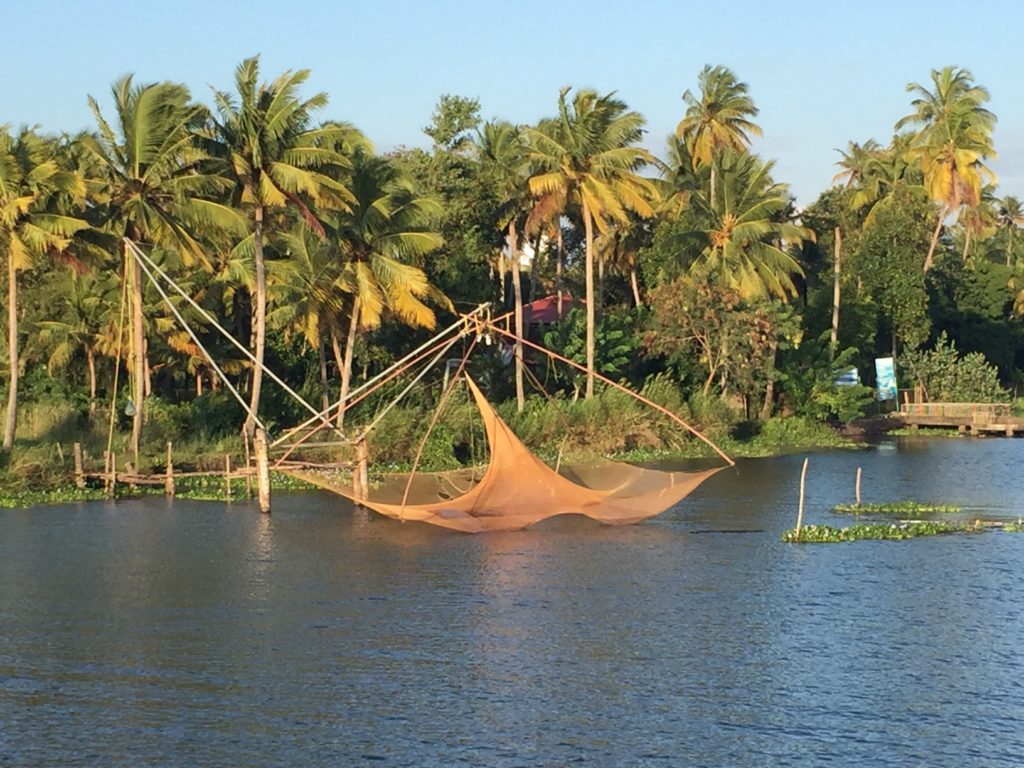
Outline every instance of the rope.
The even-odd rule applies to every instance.
[[[222,327],[213,316],[192,299],[189,295],[154,262],[140,250],[134,242],[125,236],[124,241],[128,244],[134,253],[137,262],[141,265],[145,262],[181,296],[209,323],[270,378],[278,384],[299,403],[318,418],[322,418],[320,413],[308,403],[284,381],[272,371],[256,360],[255,356],[231,334]],[[327,419],[323,419],[326,426],[333,429],[333,425]],[[146,270],[152,282],[157,283]],[[189,326],[185,325],[187,331]],[[247,406],[246,411],[250,412]]]
[[[114,376],[113,389],[111,395],[110,417],[105,465],[105,474],[109,475],[111,469],[110,465],[116,412],[117,395],[121,356],[123,347],[124,323],[127,299],[128,277],[126,271],[125,278],[122,282],[122,290],[118,326],[118,338]]]
[[[735,462],[713,442],[696,429],[666,408],[634,392],[628,388],[598,373],[594,372],[595,377],[608,385],[621,391],[667,416],[710,447],[731,466],[735,466]],[[584,372],[588,372],[585,367],[567,358],[530,341],[524,338],[521,343]],[[500,335],[514,339],[515,335],[491,324],[491,329]]]
[[[408,499],[413,477],[414,477],[427,441],[459,377],[462,372],[469,357],[476,345],[475,338],[465,353],[456,372],[449,385],[444,392],[425,434],[419,445],[405,488],[399,513],[399,519],[404,522],[404,512]]]

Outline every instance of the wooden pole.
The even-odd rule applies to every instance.
[[[805,457],[802,468],[800,482],[800,493],[797,522],[796,527],[796,538],[799,540],[802,527],[803,519],[805,497],[806,477],[809,459]]]
[[[170,498],[174,498],[175,494],[175,486],[173,462],[172,451],[172,442],[167,441],[167,455],[165,481],[165,493]]]
[[[357,463],[353,475],[354,488],[358,501],[365,501],[368,497],[369,488],[368,481],[368,459],[369,453],[367,440],[365,436],[356,442],[356,457]]]
[[[231,459],[230,454],[225,454],[225,475],[226,497],[228,501],[231,501],[232,494],[231,481]]]
[[[116,484],[117,480],[116,459],[116,453],[112,452],[110,454],[110,461],[109,486],[108,491],[111,498],[116,497]]]
[[[260,512],[265,513],[271,513],[271,495],[267,439],[265,430],[257,426],[254,437],[254,446],[257,468],[257,480]]]
[[[856,499],[856,506],[860,507],[861,503],[861,490],[862,468],[858,466],[856,474],[856,487],[855,491]]]
[[[77,488],[81,489],[85,487],[85,479],[83,465],[83,460],[81,444],[76,441],[73,445],[74,470],[75,476],[75,484]]]
[[[243,433],[243,440],[245,460],[246,469],[247,471],[245,477],[246,495],[247,499],[252,497],[252,475],[251,471],[252,465],[252,459],[250,447],[250,443],[248,435]]]

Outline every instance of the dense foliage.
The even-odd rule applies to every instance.
[[[778,432],[776,416],[842,422],[873,411],[873,358],[894,355],[901,386],[936,400],[1003,400],[1018,383],[1024,358],[1021,312],[1024,308],[1023,212],[1018,198],[997,196],[988,94],[964,68],[936,69],[927,84],[911,84],[912,100],[889,142],[852,143],[839,157],[836,185],[800,211],[769,161],[749,151],[758,112],[748,87],[724,66],[706,67],[680,105],[680,121],[661,160],[641,147],[645,121],[619,95],[568,89],[552,96],[552,116],[524,126],[482,120],[476,99],[444,95],[424,131],[432,146],[381,155],[353,125],[318,120],[328,95],[299,96],[309,73],[300,69],[261,83],[258,58],[240,63],[233,93],[215,92],[213,105],[199,104],[182,84],[138,84],[129,76],[113,84],[114,112],[104,115],[92,100],[97,130],[75,137],[0,128],[0,255],[8,273],[0,381],[7,402],[2,459],[22,474],[44,477],[51,446],[75,437],[96,457],[106,450],[151,467],[170,439],[238,446],[243,423],[277,431],[309,414],[262,373],[261,361],[316,407],[329,405],[427,338],[430,330],[487,301],[496,315],[556,295],[562,314],[544,325],[517,319],[522,335],[578,362],[584,370],[561,369],[503,344],[481,345],[473,370],[497,402],[516,398],[515,419],[541,451],[560,439],[554,405],[535,399],[536,382],[573,412],[581,442],[609,450],[666,448],[673,438],[602,397],[594,372],[656,394],[674,410],[721,434]],[[440,373],[422,381],[422,395],[395,411],[375,450],[388,461],[405,461],[442,385]],[[466,430],[443,427],[434,464],[464,459]],[[345,425],[368,421],[375,406],[365,403],[344,415]],[[160,269],[183,291],[157,288],[149,277]],[[854,366],[863,384],[836,384]],[[142,250],[138,261],[125,236]]]

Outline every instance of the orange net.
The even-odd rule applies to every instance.
[[[567,466],[556,472],[532,453],[512,432],[468,376],[467,384],[482,415],[490,449],[490,462],[482,474],[472,469],[392,476],[370,491],[368,500],[356,500],[349,488],[312,473],[291,471],[297,477],[337,492],[393,519],[420,521],[464,532],[477,532],[522,529],[547,518],[565,514],[581,514],[610,525],[632,524],[657,515],[679,502],[704,481],[724,467],[698,471],[664,472],[607,460],[593,464]]]

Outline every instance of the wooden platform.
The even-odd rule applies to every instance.
[[[896,417],[909,427],[957,428],[960,434],[971,435],[1002,435],[1012,437],[1018,434],[1024,434],[1024,419],[1013,415],[1011,405],[1007,403],[904,403]]]

